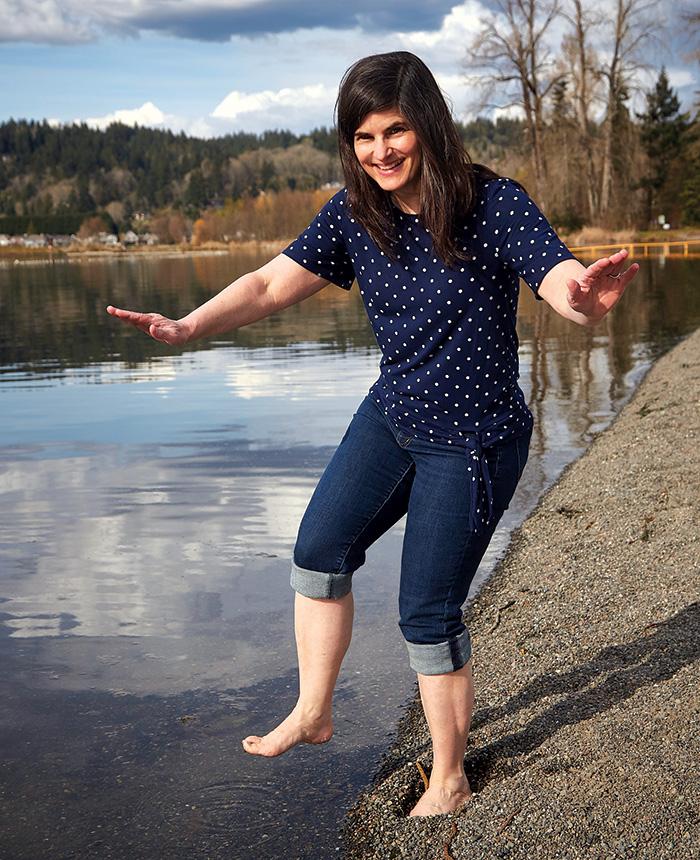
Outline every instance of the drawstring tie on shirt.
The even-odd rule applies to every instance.
[[[491,478],[486,456],[478,434],[466,433],[462,435],[465,439],[468,462],[467,470],[470,478],[470,530],[477,533],[482,534],[493,513],[493,495]]]

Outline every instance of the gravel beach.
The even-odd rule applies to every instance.
[[[564,474],[514,535],[509,551],[467,612],[472,639],[476,702],[465,766],[475,795],[457,814],[417,820],[405,816],[424,787],[418,764],[430,774],[429,738],[419,702],[412,703],[373,781],[346,819],[346,860],[528,858],[643,858],[683,860],[700,856],[700,330],[657,362],[614,422]]]

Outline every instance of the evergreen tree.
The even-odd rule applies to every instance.
[[[695,123],[690,129],[687,135],[687,157],[685,165],[683,186],[680,195],[680,199],[682,206],[681,222],[686,225],[700,226],[700,115]]]
[[[662,191],[668,180],[671,167],[682,151],[684,135],[688,127],[688,114],[680,114],[680,101],[670,86],[666,70],[662,68],[654,89],[646,94],[647,108],[646,112],[637,118],[641,120],[640,139],[649,161],[649,171],[639,184],[647,190],[647,215],[652,220],[654,205],[662,201]]]

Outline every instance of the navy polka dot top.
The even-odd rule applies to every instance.
[[[458,237],[458,245],[474,259],[460,261],[451,269],[433,254],[431,238],[417,216],[394,210],[396,229],[395,260],[385,255],[347,210],[345,189],[329,200],[314,222],[283,252],[306,269],[348,290],[356,278],[382,356],[379,378],[369,391],[386,414],[404,434],[442,443],[467,446],[479,460],[482,448],[523,435],[531,429],[532,417],[518,383],[516,319],[520,277],[536,292],[545,274],[558,263],[573,257],[530,198],[513,181],[502,179],[483,184],[478,204],[466,218]]]

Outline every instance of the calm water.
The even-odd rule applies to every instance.
[[[0,721],[0,856],[3,860],[47,858],[222,858],[280,860],[342,856],[338,833],[343,816],[372,771],[413,689],[395,611],[401,525],[376,545],[356,583],[356,636],[339,680],[335,739],[325,747],[299,748],[278,760],[259,760],[243,753],[240,738],[270,729],[295,702],[296,679],[288,569],[297,521],[353,410],[376,375],[377,352],[358,296],[331,287],[305,304],[229,336],[176,351],[156,343],[105,315],[107,303],[181,315],[262,258],[176,255],[169,257],[0,264]],[[645,260],[628,298],[607,323],[591,332],[566,323],[524,293],[520,318],[522,382],[538,424],[522,486],[481,570],[483,579],[506,547],[508,535],[563,469],[610,422],[652,361],[700,324],[700,260]]]

